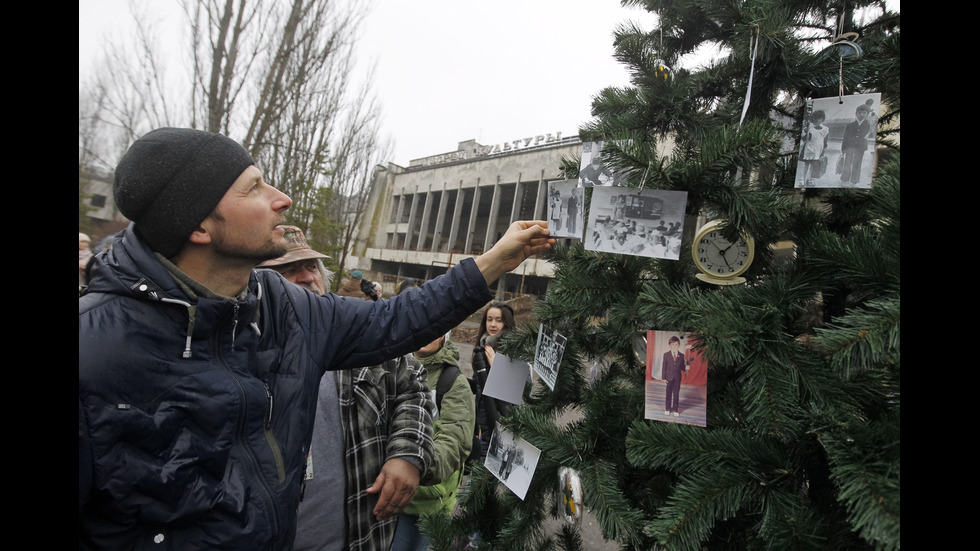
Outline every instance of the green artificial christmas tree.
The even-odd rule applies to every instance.
[[[686,191],[681,255],[676,260],[587,250],[581,240],[564,240],[548,254],[557,267],[554,282],[535,310],[537,321],[568,338],[553,391],[540,381],[525,391],[525,402],[502,420],[503,427],[542,451],[525,498],[520,500],[481,465],[473,470],[455,519],[432,517],[423,521],[436,549],[452,549],[476,530],[482,534],[481,550],[584,549],[577,527],[563,519],[560,468],[571,468],[581,479],[584,507],[598,520],[605,538],[635,550],[760,549],[900,549],[900,322],[899,17],[879,1],[747,0],[624,1],[656,13],[659,27],[651,30],[625,24],[615,33],[616,57],[631,70],[632,86],[599,91],[593,103],[593,120],[580,129],[583,141],[604,141],[603,161],[626,173],[629,189]],[[808,99],[879,93],[876,146],[867,151],[865,163],[877,161],[870,189],[797,187]],[[705,427],[646,418],[647,387],[643,336],[649,330],[690,332],[707,367]],[[718,285],[698,279],[691,249],[696,231],[708,220],[721,220],[723,237],[734,241],[741,233],[755,238],[755,257],[740,284]],[[533,362],[538,324],[514,332],[501,344],[504,354]],[[686,69],[684,57],[708,45],[728,53],[709,65]],[[580,161],[568,158],[563,176],[575,178]],[[584,190],[586,206],[597,187]]]

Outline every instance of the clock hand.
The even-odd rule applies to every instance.
[[[727,249],[723,250],[720,250],[722,260],[725,262],[726,266],[730,267],[730,264],[725,255],[725,251],[727,251]]]
[[[724,249],[722,249],[716,245],[715,245],[718,250],[723,261],[725,262],[726,266],[730,267],[730,264],[726,257],[726,253],[733,245],[734,244],[729,244],[729,246]]]

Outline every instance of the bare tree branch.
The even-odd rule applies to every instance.
[[[109,168],[134,139],[153,128],[165,125],[188,125],[238,138],[251,153],[269,180],[293,198],[293,208],[286,214],[290,221],[306,229],[312,244],[341,259],[350,245],[350,228],[358,220],[365,201],[365,191],[374,169],[390,153],[387,139],[381,137],[381,107],[371,88],[371,73],[359,76],[356,49],[360,27],[367,13],[366,3],[356,0],[296,0],[272,2],[260,0],[180,0],[187,51],[182,55],[169,51],[156,40],[160,26],[136,7],[150,7],[150,2],[130,0],[137,30],[124,41],[107,41],[103,69],[80,89],[80,162],[99,159]],[[177,61],[186,72],[188,81],[169,79],[167,62]],[[98,152],[101,138],[108,134],[117,138],[120,148]]]

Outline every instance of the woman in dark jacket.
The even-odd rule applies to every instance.
[[[479,383],[481,389],[485,388],[489,371],[496,353],[496,346],[500,339],[515,327],[515,318],[513,309],[506,303],[499,301],[492,301],[487,309],[481,321],[478,339],[473,349],[472,365],[474,376]],[[481,460],[486,456],[492,433],[498,419],[507,413],[508,403],[482,394],[482,408],[478,408],[477,424],[481,430]]]

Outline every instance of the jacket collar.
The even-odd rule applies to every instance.
[[[118,235],[110,248],[99,254],[99,258],[94,267],[88,293],[101,293],[132,297],[150,302],[157,302],[177,305],[186,309],[188,318],[183,357],[190,358],[192,337],[206,337],[232,310],[236,322],[232,337],[237,330],[242,330],[246,324],[259,334],[259,302],[261,298],[261,287],[253,270],[246,288],[238,297],[230,298],[215,294],[186,275],[168,260],[157,255],[139,236],[134,225],[130,226]],[[237,327],[239,319],[243,321],[241,328]]]

